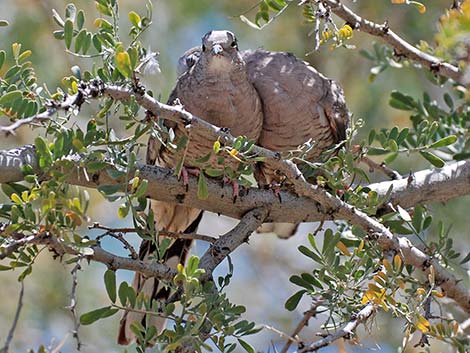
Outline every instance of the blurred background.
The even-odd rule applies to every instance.
[[[420,71],[413,69],[389,69],[380,75],[371,84],[368,80],[371,63],[359,54],[359,49],[370,49],[376,39],[357,32],[350,43],[359,47],[354,51],[341,48],[331,51],[326,45],[307,57],[314,47],[314,40],[308,34],[312,27],[304,22],[300,8],[293,4],[283,15],[262,31],[255,30],[240,21],[238,16],[254,5],[257,0],[219,1],[211,0],[181,0],[177,1],[154,1],[154,26],[142,37],[147,46],[160,53],[161,73],[146,79],[146,83],[164,102],[175,82],[177,58],[187,49],[199,44],[201,36],[211,29],[229,29],[237,34],[241,49],[262,47],[269,50],[288,51],[310,62],[320,71],[339,82],[343,86],[349,106],[355,117],[364,119],[365,125],[356,137],[358,141],[367,135],[370,128],[390,127],[396,125],[403,127],[410,125],[408,113],[388,107],[390,92],[395,89],[414,96],[421,96],[424,90],[428,91],[433,99],[441,100],[443,90],[431,84]],[[306,234],[316,229],[316,224],[304,224],[296,236],[288,240],[280,240],[273,236],[255,236],[232,255],[235,272],[228,294],[232,301],[247,306],[246,319],[271,326],[288,333],[292,332],[310,303],[305,298],[294,313],[284,310],[284,301],[298,289],[287,280],[293,274],[308,270],[311,265],[297,250],[298,245],[306,242]],[[26,282],[24,307],[14,340],[13,352],[23,352],[41,344],[54,346],[65,339],[61,352],[75,352],[75,342],[69,332],[74,327],[69,311],[65,308],[70,302],[71,280],[69,273],[72,267],[51,259],[50,253],[42,252],[33,273]],[[0,29],[0,48],[9,51],[13,42],[21,42],[24,48],[33,50],[32,59],[40,82],[45,82],[52,91],[60,84],[62,77],[70,75],[70,66],[90,67],[91,62],[68,55],[64,52],[63,42],[54,39],[51,32],[57,28],[51,15],[54,8],[62,15],[68,0],[2,0],[0,4],[0,18],[10,21],[10,26]],[[432,44],[439,18],[451,4],[450,0],[423,1],[427,8],[426,14],[422,15],[412,7],[391,5],[390,1],[362,0],[351,4],[359,14],[380,23],[388,20],[389,26],[413,44],[423,40]],[[402,326],[387,315],[382,316],[371,325],[371,336],[363,331],[357,346],[345,345],[346,352],[364,352],[372,351],[395,352],[402,339]],[[83,271],[79,272],[78,309],[81,314],[109,303],[102,281],[105,265],[83,263]],[[123,352],[124,348],[114,344],[119,320],[117,316],[81,328],[80,337],[84,343],[83,352]],[[462,252],[468,251],[469,238],[465,216],[468,212],[468,197],[432,207],[437,219],[445,219],[448,225],[453,224],[453,236],[457,245]],[[4,342],[14,316],[19,288],[17,280],[18,273],[2,272],[0,286],[0,344]],[[92,204],[89,214],[92,220],[113,227],[128,225],[128,220],[117,221],[117,204],[110,206],[95,190],[90,190]],[[248,339],[260,352],[273,352],[285,343],[276,333],[266,330]],[[221,234],[234,225],[234,221],[207,213],[199,232],[214,235]],[[0,148],[9,148],[32,142],[38,132],[23,128],[17,135],[0,139]],[[132,10],[143,14],[145,10],[145,1],[120,0],[123,37],[127,28],[127,13]],[[428,167],[422,160],[404,157],[395,161],[392,167],[403,173]],[[78,8],[86,10],[88,27],[92,28],[93,19],[99,16],[91,0],[74,1]],[[312,320],[310,326],[300,335],[307,341],[314,339],[322,320],[321,316],[317,321]],[[130,280],[133,274],[123,271],[118,271],[119,280]],[[119,252],[119,243],[103,243],[108,249]],[[197,244],[193,251],[200,255],[205,249],[204,244]],[[341,351],[339,345],[334,345],[323,352]],[[101,233],[82,229],[93,238]],[[228,267],[223,263],[218,272],[223,275]],[[440,345],[435,345],[430,351],[441,352]],[[115,129],[124,133],[116,120]],[[88,117],[83,114],[81,123],[85,124]],[[139,239],[131,239],[136,246]]]

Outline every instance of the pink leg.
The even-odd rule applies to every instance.
[[[192,168],[187,168],[183,166],[181,170],[181,173],[183,181],[183,185],[186,186],[186,191],[188,191],[189,185],[189,176],[190,174],[194,176],[199,176],[200,171],[198,169]]]

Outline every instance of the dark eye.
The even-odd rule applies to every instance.
[[[206,48],[204,44],[202,46],[202,50],[203,52],[206,51]]]
[[[235,41],[234,41],[231,43],[231,47],[234,48],[238,47],[237,46],[237,42]]]

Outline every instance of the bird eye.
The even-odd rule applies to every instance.
[[[206,48],[204,44],[202,46],[202,50],[203,52],[206,51]]]
[[[235,41],[234,41],[231,43],[231,47],[234,48],[238,47],[237,46],[237,42]]]

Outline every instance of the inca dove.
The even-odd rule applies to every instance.
[[[314,146],[306,156],[308,160],[315,161],[325,149],[345,139],[346,129],[349,123],[349,116],[341,87],[331,80],[322,75],[306,62],[298,59],[292,54],[280,52],[271,52],[259,49],[254,51],[242,51],[242,56],[246,63],[249,78],[259,95],[263,105],[263,128],[259,141],[260,146],[276,151],[283,152],[293,150],[310,141]],[[282,177],[261,162],[255,174],[260,187],[280,182]],[[196,47],[185,52],[178,62],[178,74],[183,74],[200,59],[200,47]],[[297,225],[283,223],[264,224],[258,231],[263,232],[274,232],[280,236],[284,237],[292,235]]]
[[[254,51],[246,51],[241,54],[246,62],[250,80],[255,87],[262,101],[264,118],[262,131],[259,141],[259,145],[268,149],[281,152],[293,150],[309,141],[313,146],[304,158],[310,161],[316,161],[324,150],[345,139],[349,116],[342,89],[333,81],[322,75],[306,62],[298,59],[292,54],[280,52],[271,52],[259,49]],[[265,164],[260,163],[255,176],[261,187],[282,181],[281,176]],[[296,226],[291,224],[282,223],[264,224],[258,231],[263,232],[268,232],[272,231],[283,237],[290,236],[295,232]]]
[[[261,133],[262,117],[262,108],[257,92],[248,80],[245,64],[238,50],[237,42],[234,34],[228,31],[211,31],[202,38],[202,50],[196,63],[180,77],[169,100],[171,105],[177,97],[186,110],[217,126],[230,128],[231,133],[236,136],[243,135],[257,141]],[[185,167],[197,167],[196,160],[212,152],[214,142],[181,124],[164,123],[173,129],[176,141],[186,135],[188,139],[187,146],[178,152],[161,144],[155,139],[150,139],[147,154],[147,163],[174,168],[182,159]],[[195,231],[202,215],[200,210],[152,200],[151,206],[155,216],[157,229],[182,233]],[[164,325],[164,320],[153,317],[146,319],[144,315],[130,311],[122,317],[118,343],[127,344],[135,337],[130,330],[130,324],[136,320],[145,325],[155,325],[160,332]],[[153,299],[165,300],[170,293],[155,278],[145,278],[137,272],[132,286],[138,291],[142,291]],[[191,241],[179,239],[174,241],[165,253],[165,263],[174,268],[179,263],[184,263]],[[143,241],[140,251],[140,259],[146,259],[156,248],[150,241]],[[212,168],[224,168],[211,159]],[[226,162],[235,166],[235,160]]]

